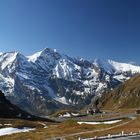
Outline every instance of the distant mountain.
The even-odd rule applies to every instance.
[[[107,89],[113,89],[121,83],[129,79],[136,74],[140,72],[140,67],[129,64],[116,62],[111,60],[104,61],[97,59],[92,62],[85,60],[81,58],[72,58],[66,55],[60,54],[55,50],[47,48],[42,51],[38,52],[31,56],[27,57],[17,52],[13,52],[3,53],[0,54],[0,88],[5,94],[6,98],[10,100],[13,103],[27,111],[36,114],[47,114],[57,109],[62,108],[80,108],[90,103],[92,98],[95,96],[100,96]]]
[[[102,106],[102,107],[110,109],[127,108],[140,108],[140,75],[138,75],[134,77],[124,83],[115,89],[115,90],[108,92],[105,93],[100,100],[100,102]]]

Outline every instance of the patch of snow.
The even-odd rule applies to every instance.
[[[0,57],[0,63],[2,61],[1,65],[1,69],[4,70],[7,66],[9,64],[13,64],[11,63],[15,60],[18,53],[16,52],[12,53],[11,51],[11,53],[7,53],[2,57]],[[2,60],[5,59],[5,61]]]
[[[70,113],[66,112],[65,114],[59,114],[60,119],[61,118],[65,117],[63,118],[67,117],[78,116],[80,114],[78,113]]]
[[[125,80],[131,79],[129,78],[131,77],[126,77],[122,74],[120,75],[116,75],[112,77],[122,82]]]
[[[99,83],[98,88],[97,86],[96,92],[100,91],[108,86],[104,83]]]
[[[41,90],[39,90],[36,86],[35,88],[33,84],[33,86],[29,85],[23,85],[25,86],[31,90],[34,91],[38,91],[36,92],[40,93],[40,96],[42,94]]]
[[[5,82],[10,83],[13,87],[15,82],[16,81],[13,81],[15,80],[10,77],[3,77],[5,81]],[[1,76],[0,75],[0,77],[1,77]]]
[[[43,128],[48,128],[48,126],[44,123],[40,122],[38,123],[44,126]],[[45,116],[45,118],[46,118],[46,117]]]
[[[36,61],[38,58],[38,56],[39,58],[42,52],[41,50],[40,52],[38,52],[34,54],[31,56],[27,56],[28,60],[28,61],[35,62],[36,62]]]
[[[55,100],[63,104],[69,105],[68,104],[68,103],[65,97],[60,97],[56,95],[55,94],[52,89],[48,86],[49,87],[46,87],[48,91],[49,96],[51,97]]]
[[[123,120],[112,120],[114,121],[110,121],[98,122],[76,122],[79,124],[90,124],[94,125],[101,124],[112,124],[117,123]]]
[[[28,132],[36,129],[32,128],[26,128],[20,129],[18,128],[8,127],[6,128],[1,128],[0,131],[0,136],[9,135],[17,133]]]
[[[68,105],[67,101],[65,97],[59,97],[57,95],[54,99],[59,102],[63,104],[64,104]]]
[[[96,59],[93,64],[98,67],[101,67],[102,68],[107,72],[111,74],[113,74],[115,71],[115,73],[124,72],[129,72],[129,71],[133,73],[140,73],[140,66],[136,66],[131,64],[124,63],[120,63],[115,61],[110,60],[104,61],[105,60]]]
[[[139,66],[131,65],[133,64],[121,63],[110,60],[108,60],[108,62],[111,66],[112,64],[112,68],[113,66],[115,70],[119,72],[127,72],[131,71],[133,73],[140,73],[140,67]]]
[[[84,93],[80,91],[74,91],[76,90],[72,91],[76,94],[74,95],[82,95],[83,97]]]
[[[78,113],[70,113],[74,116],[78,116],[80,114]]]
[[[110,76],[108,75],[105,76],[106,81],[110,82],[108,81],[110,81]]]
[[[71,117],[71,114],[67,112],[64,114],[62,114],[58,117],[62,118],[60,117]]]
[[[16,74],[21,77],[25,79],[31,79],[28,77],[29,76],[25,74],[20,72],[17,72]]]
[[[113,67],[107,62],[109,61],[105,61],[100,59],[95,59],[93,63],[95,66],[103,69],[110,74],[114,73],[113,72]]]
[[[12,126],[12,124],[4,124],[4,126]]]

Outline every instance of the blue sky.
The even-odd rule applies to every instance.
[[[133,61],[140,65],[140,22],[140,0],[0,0],[0,51],[4,52],[16,50],[26,55],[30,55],[47,47],[51,48],[56,49],[60,52],[72,56],[76,56],[85,58],[91,60],[95,58],[108,59],[113,59],[117,61],[126,62]]]

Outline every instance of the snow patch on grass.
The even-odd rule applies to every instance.
[[[117,123],[123,120],[111,120],[113,121],[109,121],[99,122],[76,122],[79,124],[91,124],[95,125],[100,124],[112,124]]]
[[[0,136],[9,135],[17,133],[28,132],[36,129],[32,128],[26,128],[26,127],[21,129],[17,128],[9,127],[5,128],[1,128],[0,131]]]

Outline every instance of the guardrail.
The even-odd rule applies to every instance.
[[[124,131],[120,132],[122,133],[111,135],[112,134],[105,135],[107,136],[102,136],[98,137],[96,136],[93,138],[87,138],[81,139],[79,136],[78,140],[99,140],[112,139],[125,137],[138,136],[140,136],[140,131],[135,133],[131,132],[129,133],[124,133]]]

